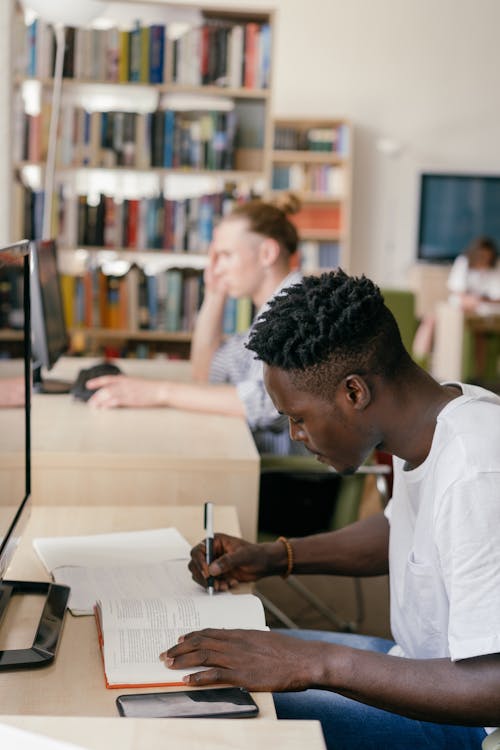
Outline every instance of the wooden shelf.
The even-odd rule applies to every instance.
[[[302,239],[312,241],[325,242],[332,241],[330,242],[341,241],[343,238],[343,234],[340,230],[334,229],[301,229],[300,234]]]
[[[229,182],[255,182],[263,179],[263,173],[256,171],[224,170],[195,169],[190,167],[168,168],[153,167],[115,166],[111,167],[83,165],[75,165],[73,166],[60,166],[56,167],[56,172],[62,174],[66,173],[69,174],[77,172],[90,172],[99,171],[125,173],[129,172],[138,173],[156,174],[160,177],[176,176],[197,177],[211,177]],[[45,164],[38,162],[30,162],[24,161],[15,165],[15,168],[22,170],[28,168],[37,168],[41,170],[45,170]]]
[[[299,163],[306,163],[322,165],[342,165],[346,162],[346,158],[342,155],[328,151],[289,150],[272,150],[271,157],[272,161],[276,163],[288,164]]]
[[[131,261],[138,260],[149,262],[156,257],[162,258],[164,261],[172,260],[171,267],[175,266],[185,268],[201,268],[206,265],[208,256],[206,253],[196,253],[177,251],[173,249],[146,248],[139,250],[133,248],[78,245],[77,247],[59,247],[58,252],[73,252],[76,250],[84,250],[92,254],[100,254],[107,256],[111,259],[120,258],[126,259]]]
[[[23,332],[21,331],[9,329],[0,329],[0,340],[5,341],[11,341],[15,342],[24,340]]]
[[[84,334],[87,337],[95,340],[104,341],[118,340],[123,341],[129,340],[140,341],[172,342],[187,343],[191,341],[192,334],[190,332],[180,331],[172,332],[157,330],[143,330],[121,329],[99,328],[81,328],[79,327],[70,329],[71,336]]]
[[[320,192],[316,192],[295,190],[291,188],[292,192],[299,198],[302,203],[311,204],[326,204],[330,205],[341,204],[343,200],[341,197],[333,197],[330,195]],[[273,190],[269,192],[271,196],[276,196],[283,192],[282,190]]]
[[[173,83],[154,83],[143,81],[120,81],[98,80],[83,78],[63,78],[63,88],[80,87],[116,87],[120,89],[128,86],[132,89],[145,88],[162,93],[173,93],[195,95],[202,97],[218,97],[234,99],[270,99],[270,90],[258,88],[236,88],[212,85],[195,86]],[[17,87],[25,82],[36,82],[45,88],[53,87],[53,79],[44,79],[24,77],[15,80]]]

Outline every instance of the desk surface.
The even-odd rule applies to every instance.
[[[236,505],[243,537],[256,538],[259,474],[259,456],[246,422],[240,418],[196,413],[165,408],[96,410],[65,395],[34,395],[32,409],[32,494],[35,503],[46,504],[123,505],[154,504],[198,504],[208,499],[221,504]],[[170,377],[183,380],[188,378],[189,362],[124,360],[118,363],[126,373]],[[88,360],[66,359],[52,371],[59,377],[73,377],[79,368],[89,364]]]
[[[106,689],[97,639],[96,627],[93,617],[75,617],[67,613],[59,649],[53,664],[36,670],[0,672],[0,711],[5,714],[85,716],[116,716],[115,699],[119,693],[140,692],[137,688],[126,690]],[[124,511],[117,505],[105,507],[57,507],[33,506],[31,517],[8,572],[9,579],[48,580],[48,576],[33,550],[32,541],[33,537],[94,533],[174,526],[193,544],[203,537],[203,507],[161,507],[157,506],[129,507]],[[13,600],[0,630],[0,648],[20,648],[31,644],[35,623],[38,618],[41,604],[37,597],[22,596]],[[216,506],[214,524],[217,529],[236,535],[239,529],[235,508]],[[275,718],[275,713],[271,696],[267,694],[254,694],[263,718]]]
[[[472,363],[468,360],[470,356],[464,343],[464,333],[468,330],[474,333],[482,333],[500,335],[500,303],[481,303],[478,312],[464,311],[459,307],[448,302],[442,302],[436,306],[436,320],[432,361],[432,375],[438,380],[468,380],[471,376]],[[480,377],[481,373],[475,374]]]
[[[72,742],[90,750],[108,750],[113,747],[122,750],[159,750],[177,748],[184,750],[223,750],[228,747],[243,750],[286,748],[286,750],[325,750],[325,745],[319,722],[313,721],[231,720],[193,719],[107,719],[103,718],[41,717],[0,716],[0,722],[28,731],[35,732],[60,741]]]

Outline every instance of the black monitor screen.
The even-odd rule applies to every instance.
[[[57,254],[55,242],[50,240],[32,242],[32,268],[31,279],[33,355],[34,366],[42,366],[50,369],[62,354],[68,350],[69,343],[65,320],[59,273],[57,266]]]
[[[30,358],[28,272],[28,241],[7,247],[0,247],[0,580],[15,549],[20,530],[20,521],[29,498],[30,486],[29,458],[30,418]]]
[[[468,247],[478,236],[489,236],[500,245],[500,176],[452,174],[422,174],[420,186],[420,204],[418,250],[418,259],[429,261],[452,261]]]

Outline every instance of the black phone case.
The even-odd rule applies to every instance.
[[[234,687],[222,688],[151,693],[125,694],[117,697],[116,703],[120,716],[126,717],[147,718],[249,718],[256,716],[260,710],[248,691],[243,688]],[[185,697],[187,701],[176,708],[169,707],[170,702]],[[223,710],[221,704],[232,703],[230,710]],[[162,713],[162,703],[166,710]],[[197,704],[201,705],[197,712]]]

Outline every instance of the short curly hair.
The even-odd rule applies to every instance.
[[[260,316],[252,329],[247,345],[264,363],[287,371],[297,387],[328,397],[347,374],[378,374],[392,380],[403,374],[411,360],[403,345],[398,327],[393,315],[386,306],[379,288],[365,276],[353,277],[339,269],[319,276],[305,277],[302,282],[288,287],[270,301],[268,309]]]

